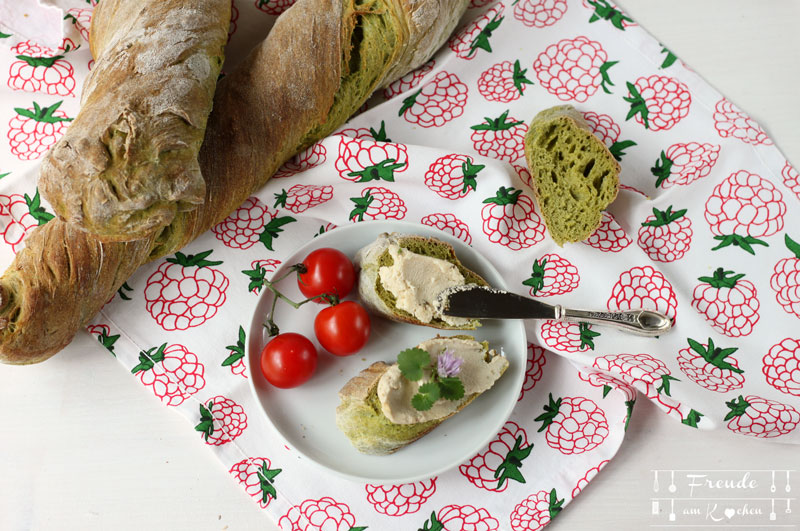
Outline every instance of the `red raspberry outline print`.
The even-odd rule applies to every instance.
[[[559,21],[567,11],[568,5],[566,0],[514,0],[513,4],[513,17],[527,27],[544,28],[552,25]]]
[[[449,48],[461,59],[470,60],[474,59],[477,55],[478,50],[483,50],[489,53],[493,52],[490,41],[493,34],[499,27],[505,18],[503,14],[505,7],[503,3],[498,3],[490,8],[475,20],[469,23],[451,37],[448,43]]]
[[[104,324],[92,324],[86,326],[87,332],[95,336],[100,344],[113,355],[116,356],[114,349],[115,342],[120,338],[120,334],[111,335],[111,330],[109,326]]]
[[[436,530],[441,531],[497,531],[500,529],[498,520],[494,517],[483,507],[476,507],[472,505],[457,505],[453,504],[442,507],[438,512],[432,512],[428,518],[419,529],[432,531]]]
[[[787,160],[781,172],[784,185],[788,188],[800,199],[800,173]]]
[[[568,293],[578,288],[580,281],[580,275],[576,266],[566,259],[554,253],[549,253],[533,261],[531,276],[521,283],[529,288],[530,296],[543,297],[562,295]]]
[[[220,446],[228,443],[238,438],[247,427],[247,416],[242,407],[232,399],[217,395],[199,405],[199,412],[200,422],[195,426],[195,430],[199,432],[207,445]]]
[[[606,0],[582,0],[583,6],[592,10],[592,14],[588,21],[590,24],[599,20],[604,20],[610,22],[613,27],[619,30],[623,31],[628,27],[637,25],[632,19],[614,4]]]
[[[763,364],[762,371],[768,384],[783,393],[800,397],[800,341],[792,338],[786,338],[772,346],[762,360]]]
[[[74,76],[74,67],[61,55],[56,55],[54,51],[43,47],[31,41],[23,41],[11,48],[17,59],[10,67],[7,82],[10,89],[29,92],[38,92],[54,96],[73,96],[76,84]]]
[[[196,355],[183,345],[179,344],[169,344],[165,342],[159,346],[140,351],[138,359],[139,363],[131,369],[131,373],[138,377],[142,384],[146,387],[150,387],[154,395],[163,403],[168,406],[178,406],[205,387],[205,368]]]
[[[267,250],[273,251],[274,240],[283,232],[283,226],[296,221],[292,216],[278,216],[278,212],[273,212],[255,196],[251,196],[238,208],[226,218],[211,229],[217,239],[221,241],[225,246],[235,249],[245,250],[250,248],[258,242],[263,243]]]
[[[743,280],[744,274],[736,274],[719,266],[714,272],[712,276],[704,276],[697,278],[701,283],[694,288],[692,296],[692,306],[705,317],[715,330],[729,337],[740,337],[749,335],[760,318],[759,311],[760,306],[755,285],[748,280]]]
[[[735,138],[747,144],[754,145],[772,145],[773,143],[758,123],[749,116],[743,112],[731,102],[724,98],[716,103],[713,116],[715,129],[721,138]]]
[[[475,487],[492,492],[502,492],[506,490],[512,480],[521,483],[526,483],[525,478],[520,469],[533,449],[533,445],[529,443],[526,431],[513,421],[508,421],[484,450],[472,457],[470,461],[459,466],[460,473]]]
[[[267,457],[250,457],[242,460],[236,463],[229,469],[229,473],[235,476],[238,482],[243,485],[247,494],[256,499],[261,508],[267,508],[272,500],[277,499],[277,492],[274,485],[276,477],[283,471],[279,468],[272,468],[272,463]]]
[[[790,405],[753,395],[742,396],[740,394],[738,398],[725,403],[730,410],[723,420],[728,421],[727,428],[734,432],[759,438],[773,438],[788,434],[794,430],[800,422],[800,412]]]
[[[399,195],[385,188],[384,187],[365,187],[362,191],[360,196],[350,198],[354,205],[354,207],[349,214],[349,219],[354,222],[360,222],[365,220],[403,219],[407,213],[407,209],[405,203]]]
[[[429,226],[436,228],[441,231],[451,234],[468,245],[473,244],[468,225],[459,219],[453,213],[432,213],[421,218],[420,223]]]
[[[584,36],[579,36],[572,39],[563,39],[549,46],[537,56],[533,64],[540,86],[562,101],[571,101],[584,102],[601,88],[607,95],[612,93],[608,86],[614,86],[607,71],[619,61],[608,61],[608,56],[601,44]]]
[[[221,366],[230,368],[232,374],[241,376],[246,379],[248,378],[247,373],[247,367],[244,362],[246,334],[242,326],[239,326],[238,335],[236,343],[225,347],[229,351],[229,355],[222,361]]]
[[[337,501],[331,497],[327,496],[317,499],[306,499],[299,505],[294,506],[278,520],[278,526],[285,531],[315,531],[324,529],[334,531],[365,531],[368,526],[356,526],[356,520],[349,506],[345,503]]]
[[[689,347],[680,350],[677,357],[679,369],[693,382],[710,391],[724,393],[743,388],[745,381],[744,370],[740,368],[738,360],[731,356],[739,349],[735,347],[722,348],[716,345],[710,336],[706,343],[701,343],[691,338],[687,338]]]
[[[385,99],[390,99],[396,96],[413,89],[420,85],[420,84],[429,73],[431,73],[436,63],[433,58],[420,67],[408,73],[389,84],[383,93]]]
[[[371,504],[377,513],[393,517],[399,517],[418,512],[436,491],[436,477],[420,481],[396,485],[387,485],[365,484],[367,502]]]
[[[677,79],[665,76],[653,75],[654,76],[637,78],[634,83],[627,82],[628,96],[622,98],[630,104],[630,109],[626,117],[626,121],[633,118],[647,129],[654,132],[671,129],[689,114],[692,100],[691,94],[687,86]]]
[[[607,459],[602,461],[597,465],[587,470],[583,477],[580,478],[571,493],[572,499],[576,498],[580,493],[589,483],[589,482],[611,461]]]
[[[548,403],[544,407],[544,413],[535,418],[533,422],[542,422],[539,432],[545,431],[545,437],[547,445],[565,455],[581,454],[593,450],[603,443],[609,434],[608,423],[605,413],[593,400],[583,397],[565,397],[554,399],[552,393],[549,393]]]
[[[518,402],[522,400],[526,393],[534,389],[535,385],[543,378],[543,369],[546,364],[547,357],[545,349],[532,343],[528,343],[526,364],[525,379],[518,398]]]
[[[530,188],[533,188],[532,176],[529,170],[524,166],[516,164],[512,164],[512,166],[516,172],[518,177],[524,184]]]
[[[564,500],[559,498],[556,489],[554,488],[549,491],[542,490],[530,495],[515,506],[510,515],[510,523],[512,531],[539,531],[554,519],[563,508]]]
[[[275,272],[281,261],[274,259],[261,259],[250,262],[251,269],[240,271],[249,278],[248,291],[254,294],[258,295],[265,285],[266,274]]]
[[[424,176],[425,185],[439,196],[449,200],[457,200],[467,196],[472,191],[477,190],[477,177],[486,166],[482,164],[474,164],[474,158],[468,155],[454,153],[437,158],[428,168]]]
[[[753,245],[769,246],[761,238],[772,236],[784,228],[784,218],[787,208],[783,200],[783,195],[772,182],[746,170],[738,170],[716,185],[706,202],[704,216],[716,241],[721,242],[711,250],[721,249],[732,245],[754,255]]]
[[[440,71],[420,89],[404,99],[398,113],[408,122],[424,128],[439,127],[459,117],[463,114],[469,93],[467,85],[461,81],[456,74]]]
[[[377,131],[374,127],[366,128],[367,127],[352,128],[344,128],[332,134],[335,135],[347,137],[359,140],[371,140],[377,142],[392,142],[387,136],[385,128],[385,121],[382,119],[380,127]]]
[[[167,258],[147,280],[144,292],[145,308],[160,327],[167,331],[184,330],[201,325],[216,315],[218,310],[226,301],[226,291],[229,285],[229,280],[225,274],[211,266],[221,265],[222,261],[206,260],[213,250],[209,250],[193,255],[185,255],[178,251],[174,257]]]
[[[316,206],[323,204],[332,199],[334,189],[332,185],[295,184],[287,190],[283,188],[280,193],[274,194],[276,200],[274,204],[274,208],[284,208],[294,213],[301,213]]]
[[[235,4],[235,0],[231,0],[231,12],[228,33],[228,37],[227,39],[229,43],[232,36],[236,31],[237,29],[237,23],[239,16],[239,10]]]
[[[470,137],[476,152],[483,156],[512,163],[524,157],[524,147],[525,137],[528,131],[528,126],[525,122],[508,116],[510,110],[505,110],[498,118],[485,117],[483,122],[470,127],[473,131]]]
[[[625,404],[627,410],[625,419],[623,421],[624,431],[627,431],[632,414],[635,405],[637,393],[635,389],[625,382],[619,379],[602,372],[583,367],[579,370],[578,375],[580,379],[595,387],[601,387],[603,399],[607,397],[611,390],[615,390],[622,394],[625,400]]]
[[[593,386],[602,388],[602,395],[604,399],[612,390],[616,390],[623,394],[627,402],[635,401],[637,391],[625,382],[615,377],[599,371],[596,371],[586,367],[582,367],[578,373],[579,378]]]
[[[361,140],[342,136],[339,143],[339,152],[335,163],[335,167],[340,177],[348,181],[359,183],[374,181],[380,181],[395,182],[395,173],[400,173],[408,170],[408,157],[406,145],[384,142],[374,142],[370,140]]]
[[[601,114],[590,111],[582,112],[584,119],[592,130],[594,134],[601,139],[617,161],[621,161],[626,149],[636,146],[638,144],[632,140],[620,140],[621,130],[619,126],[609,114]]]
[[[683,209],[673,212],[671,204],[664,212],[653,207],[653,215],[647,217],[640,227],[638,233],[637,245],[655,262],[673,262],[684,257],[690,248],[693,233],[691,220],[686,215],[687,209]]]
[[[601,217],[601,222],[599,226],[583,243],[603,252],[610,252],[614,253],[619,252],[626,248],[633,243],[624,230],[610,213],[603,211]]]
[[[785,312],[800,318],[800,243],[790,238],[787,232],[784,238],[785,244],[793,256],[779,260],[774,267],[772,276],[770,278],[770,287],[776,294],[776,299],[778,303]]]
[[[558,351],[571,353],[586,352],[595,348],[594,339],[600,336],[600,333],[592,330],[592,326],[584,321],[579,323],[550,320],[546,320],[541,324],[540,335],[545,344],[553,350]]]
[[[258,10],[268,14],[277,16],[281,14],[294,4],[296,0],[255,0],[254,5]]]
[[[286,178],[291,177],[299,173],[323,164],[327,158],[327,150],[323,144],[319,142],[309,147],[288,160],[279,168],[272,178]]]
[[[22,195],[18,194],[4,195],[0,194],[0,224],[4,243],[9,245],[15,255],[24,245],[24,240],[34,228],[45,224],[53,218],[53,214],[48,213],[41,204],[41,199],[37,188],[33,198],[26,194]]]
[[[594,358],[593,367],[620,379],[629,385],[642,392],[651,400],[656,400],[658,406],[669,414],[675,413],[685,420],[681,409],[682,405],[671,397],[671,383],[680,380],[672,375],[669,369],[664,362],[646,353],[633,354],[623,353]]]
[[[257,236],[261,229],[277,215],[273,212],[254,195],[247,199],[230,215],[211,229],[217,240],[221,241],[226,247],[245,250],[250,248],[258,241]]]
[[[706,143],[690,142],[673,144],[666,149],[662,150],[659,158],[651,169],[651,173],[656,177],[655,187],[669,188],[675,185],[683,186],[691,184],[695,181],[708,176],[718,159],[721,145]]]
[[[11,153],[22,161],[39,159],[65,132],[69,123],[74,119],[69,117],[59,108],[63,101],[59,101],[47,107],[42,107],[35,100],[31,108],[14,108],[15,114],[9,122],[7,136]]]
[[[514,188],[501,186],[495,195],[484,200],[484,206],[481,211],[483,233],[488,237],[489,241],[506,247],[515,251],[533,246],[544,239],[544,225],[539,216],[535,211],[534,202],[529,196]]]
[[[607,302],[607,307],[610,311],[645,309],[656,310],[671,318],[674,322],[676,317],[678,302],[672,285],[662,274],[650,265],[633,267],[621,273],[619,279],[612,288],[611,294]]]
[[[507,103],[514,101],[523,96],[527,84],[534,84],[526,76],[527,69],[522,69],[520,61],[516,60],[513,64],[511,61],[504,61],[493,65],[480,74],[477,84],[479,93],[488,101]]]
[[[90,29],[93,12],[93,8],[69,8],[66,15],[64,17],[65,20],[71,20],[72,23],[80,33],[82,38],[88,43],[90,39]]]

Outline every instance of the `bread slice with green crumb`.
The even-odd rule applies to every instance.
[[[449,412],[443,416],[429,420],[402,424],[392,422],[386,415],[378,391],[380,380],[397,365],[377,362],[363,370],[345,384],[339,392],[340,404],[336,410],[336,422],[338,427],[348,438],[356,449],[363,453],[373,455],[385,455],[390,454],[424,436],[477,398],[482,392],[467,393],[452,405]],[[472,336],[460,335],[446,338],[439,336],[421,344],[425,345],[437,342],[443,344],[453,341],[469,342],[477,345],[487,366],[491,364],[497,365],[498,379],[508,367],[508,360],[489,347],[487,342],[476,342]]]
[[[525,139],[525,155],[532,177],[533,190],[551,237],[558,244],[582,241],[592,234],[600,224],[602,212],[616,198],[618,190],[620,166],[603,142],[594,136],[581,114],[570,105],[563,105],[544,110],[537,114],[532,121]]]
[[[472,330],[481,325],[477,319],[456,318],[442,315],[435,306],[436,296],[446,288],[459,285],[475,284],[489,286],[483,278],[463,265],[450,244],[435,238],[394,233],[383,233],[372,243],[358,251],[355,260],[360,269],[359,278],[359,294],[364,304],[375,312],[392,320],[443,329],[458,330]]]

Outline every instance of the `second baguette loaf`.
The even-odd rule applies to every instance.
[[[193,208],[204,199],[204,182],[197,159],[223,58],[230,16],[230,0],[160,0],[156,1],[104,0],[94,10],[91,29],[91,47],[96,63],[84,86],[81,110],[65,134],[48,152],[40,167],[39,188],[58,215],[105,240],[129,240],[141,238],[172,221],[177,212]]]
[[[220,82],[199,159],[206,184],[204,203],[192,211],[177,212],[172,222],[158,233],[138,242],[103,242],[56,219],[36,229],[0,280],[0,362],[19,364],[34,363],[47,359],[68,344],[79,329],[107,302],[138,265],[177,250],[218,223],[268,180],[286,159],[339,127],[375,89],[421,64],[446,38],[467,6],[467,0],[379,0],[355,3],[350,0],[300,0],[279,18],[269,35],[236,70]]]

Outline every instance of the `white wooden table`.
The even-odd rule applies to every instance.
[[[178,416],[141,391],[141,387],[92,337],[82,333],[67,349],[41,366],[0,368],[0,530],[41,529],[235,529],[275,530],[272,524]],[[757,118],[796,167],[800,167],[800,0],[757,2],[746,0],[620,0],[620,4],[641,24],[736,104]],[[701,432],[678,426],[643,399],[638,402],[627,436],[616,458],[550,526],[553,531],[598,529],[641,530],[659,522],[651,514],[653,469],[796,469],[794,494],[800,490],[800,448],[719,433]],[[793,524],[800,530],[800,503],[796,504]]]

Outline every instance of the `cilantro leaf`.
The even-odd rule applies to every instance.
[[[424,368],[431,364],[431,358],[429,353],[423,349],[416,347],[401,351],[398,357],[398,366],[403,376],[410,381],[416,381],[422,378]]]
[[[458,377],[446,377],[442,378],[439,378],[439,389],[441,397],[448,400],[458,400],[464,397],[465,392],[463,384]]]
[[[419,387],[419,392],[412,397],[411,403],[414,408],[420,411],[428,411],[439,398],[439,385],[434,382],[427,382]]]

